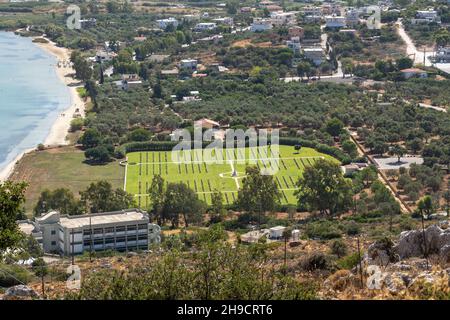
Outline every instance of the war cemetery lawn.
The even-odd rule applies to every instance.
[[[237,149],[225,156],[222,163],[217,163],[202,161],[198,152],[191,151],[192,161],[172,161],[172,152],[135,152],[127,154],[127,162],[125,184],[126,191],[135,195],[140,206],[145,208],[149,206],[148,190],[154,175],[160,174],[166,182],[183,182],[198,193],[200,199],[206,201],[209,205],[211,201],[211,193],[215,190],[222,191],[224,198],[224,202],[231,205],[236,199],[238,190],[242,183],[242,179],[245,175],[245,168],[249,165],[256,165],[263,170],[270,167],[270,161],[274,162],[275,149],[271,148],[255,148]],[[337,160],[327,155],[320,153],[313,149],[304,147],[298,152],[291,146],[279,146],[279,170],[275,175],[275,179],[282,193],[281,204],[295,204],[296,200],[294,196],[295,186],[305,167],[311,165],[320,158],[325,158],[337,162]],[[238,160],[244,158],[245,160]]]

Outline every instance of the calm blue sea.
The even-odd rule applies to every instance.
[[[32,43],[31,39],[17,36],[12,33],[0,32],[0,171],[10,162],[14,160],[20,153],[43,142],[49,133],[51,128],[59,113],[68,108],[71,102],[69,89],[61,82],[56,73],[55,68],[57,61],[55,57],[47,53]]]

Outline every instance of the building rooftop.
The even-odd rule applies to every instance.
[[[24,221],[19,221],[18,224],[20,231],[27,235],[31,235],[35,227],[34,223],[28,220],[22,220]]]
[[[409,69],[404,69],[400,70],[400,72],[405,73],[422,73],[427,72],[423,70],[418,68],[407,68]]]
[[[147,215],[143,212],[137,209],[130,209],[132,210],[103,213],[85,215],[75,216],[61,216],[60,221],[60,225],[66,228],[79,228],[92,225],[92,226],[99,225],[116,223],[120,223],[131,222],[139,220],[147,220]]]

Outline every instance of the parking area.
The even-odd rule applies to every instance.
[[[408,157],[402,157],[398,163],[398,157],[378,158],[373,158],[376,163],[379,169],[384,170],[394,169],[398,169],[401,167],[409,168],[413,163],[418,164],[423,164],[423,158],[419,157],[412,156]]]

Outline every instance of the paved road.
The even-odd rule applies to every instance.
[[[413,41],[410,37],[406,32],[404,28],[403,24],[400,19],[396,24],[398,34],[400,36],[407,46],[407,56],[413,56],[415,64],[424,64],[424,52],[417,49]],[[429,59],[435,56],[436,51],[432,50],[425,52],[425,66],[433,66],[442,71],[450,74],[450,63],[433,63]]]

